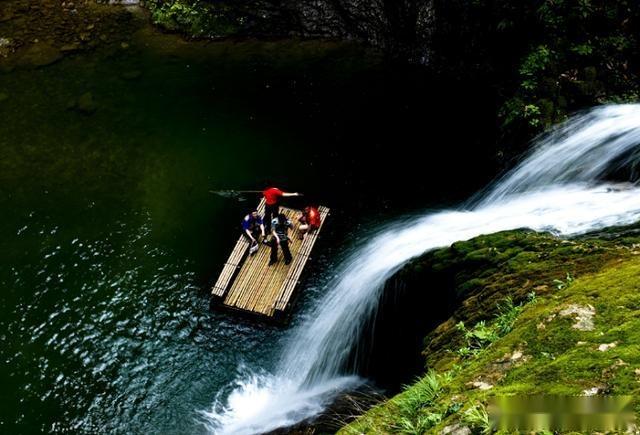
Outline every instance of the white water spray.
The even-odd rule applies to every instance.
[[[366,320],[376,312],[384,282],[408,261],[428,251],[483,234],[524,227],[564,235],[576,235],[610,226],[630,224],[640,220],[640,188],[630,184],[624,186],[601,181],[608,172],[623,168],[633,169],[640,143],[640,105],[618,105],[601,107],[575,117],[552,131],[538,141],[529,157],[462,209],[437,212],[418,218],[412,217],[389,224],[372,236],[364,246],[356,249],[338,269],[325,297],[320,299],[308,320],[295,330],[283,350],[278,369],[272,376],[244,376],[228,398],[216,402],[211,412],[206,412],[207,426],[213,433],[247,434],[264,432],[296,423],[319,413],[336,394],[362,381],[358,377],[344,372],[348,358]]]

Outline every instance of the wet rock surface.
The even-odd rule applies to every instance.
[[[379,390],[370,385],[365,384],[354,390],[345,392],[336,397],[330,406],[329,406],[320,414],[314,418],[297,424],[293,426],[285,427],[268,432],[266,435],[306,435],[335,433],[341,428],[353,420],[359,415],[371,408],[385,398]]]
[[[76,106],[77,110],[82,113],[86,114],[90,114],[94,113],[97,109],[97,105],[94,98],[93,94],[90,92],[86,92],[78,98]]]
[[[142,71],[136,70],[131,70],[133,71],[128,71],[123,73],[121,76],[124,80],[135,80],[141,77],[142,75]]]
[[[48,65],[56,62],[62,58],[62,52],[48,43],[38,42],[29,46],[23,53],[19,60],[19,65],[30,67],[39,67]]]

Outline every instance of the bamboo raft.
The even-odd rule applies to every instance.
[[[262,244],[255,255],[249,255],[249,241],[241,234],[219,277],[212,289],[212,296],[221,301],[226,307],[269,317],[280,317],[287,309],[311,252],[329,212],[328,207],[320,206],[319,210],[321,218],[320,228],[305,236],[303,240],[299,240],[298,218],[301,211],[285,207],[280,207],[280,212],[285,214],[294,225],[291,229],[289,246],[293,259],[289,265],[285,265],[282,252],[278,248],[278,262],[272,266],[268,266],[271,248]],[[258,207],[259,214],[264,215],[265,202],[263,198]]]

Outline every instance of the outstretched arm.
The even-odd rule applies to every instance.
[[[303,195],[297,192],[292,193],[288,192],[285,192],[281,195],[284,197],[292,197],[301,196]]]
[[[248,236],[250,239],[251,240],[254,242],[256,241],[251,232],[249,229],[246,229],[245,232]]]

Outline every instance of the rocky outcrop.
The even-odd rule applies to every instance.
[[[334,36],[360,39],[417,62],[425,62],[428,58],[429,39],[433,15],[433,2],[429,0],[414,1],[408,0],[399,1],[379,0],[373,1],[322,0],[314,2],[295,2],[291,5],[297,9],[302,33],[307,35]]]
[[[526,231],[511,231],[483,236],[426,254],[410,263],[395,276],[392,285],[418,297],[412,303],[422,315],[409,314],[418,326],[430,320],[444,293],[454,295],[456,303],[439,315],[445,320],[427,334],[423,343],[423,377],[394,397],[370,410],[339,433],[488,433],[490,426],[487,408],[491,396],[557,394],[562,396],[619,395],[636,396],[639,390],[640,358],[636,350],[640,343],[637,284],[640,274],[637,231],[631,228],[620,232],[612,230],[609,237],[605,234],[568,240]],[[387,350],[384,359],[398,358]],[[424,303],[417,305],[421,294]]]
[[[433,0],[314,0],[302,2],[294,0],[246,0],[238,2],[195,2],[188,0],[153,0],[147,3],[157,24],[173,30],[186,30],[192,34],[214,37],[238,36],[279,37],[326,37],[357,40],[379,47],[392,54],[416,62],[425,63],[429,58],[428,50],[433,18]]]

